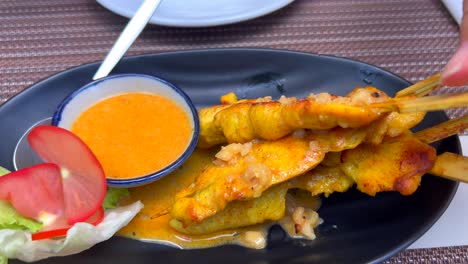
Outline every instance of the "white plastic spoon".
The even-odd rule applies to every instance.
[[[146,25],[161,2],[161,0],[145,0],[139,8],[133,17],[129,22],[119,37],[93,77],[93,81],[107,76],[108,75],[130,47],[139,35]]]

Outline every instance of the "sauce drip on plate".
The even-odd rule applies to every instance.
[[[172,100],[161,96],[151,94],[132,92],[111,97],[103,100],[92,106],[80,115],[73,125],[71,130],[83,140],[91,149],[101,163],[108,178],[132,178],[149,174],[158,171],[175,161],[184,151],[189,143],[193,130],[187,113]]]
[[[239,244],[247,247],[256,248],[263,248],[266,244],[266,238],[269,227],[276,223],[268,222],[264,224],[217,232],[206,235],[189,235],[180,233],[170,227],[169,222],[171,218],[169,213],[175,200],[175,194],[188,185],[195,181],[196,176],[211,162],[218,149],[210,150],[206,150],[196,149],[188,160],[179,168],[168,176],[150,184],[129,189],[131,196],[129,203],[139,200],[145,205],[142,210],[127,226],[120,230],[118,234],[122,236],[145,241],[171,245],[183,248],[198,248],[211,247],[224,244]],[[310,196],[307,200],[298,196],[292,193],[287,196],[295,196],[295,205],[305,205],[312,209],[317,209],[320,204],[319,198]],[[278,222],[287,232],[291,234],[290,222],[286,217]]]

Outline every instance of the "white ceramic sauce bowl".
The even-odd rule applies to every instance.
[[[59,106],[53,116],[52,124],[66,129],[71,130],[73,124],[82,113],[89,108],[99,102],[107,98],[122,94],[133,92],[140,92],[159,95],[171,100],[181,107],[186,114],[193,129],[190,141],[183,153],[174,161],[164,168],[147,175],[126,179],[107,178],[108,185],[114,187],[134,187],[150,183],[170,173],[182,164],[191,154],[195,148],[198,141],[200,128],[197,110],[188,96],[179,88],[168,82],[157,77],[141,74],[119,74],[109,76],[90,83],[68,95]]]

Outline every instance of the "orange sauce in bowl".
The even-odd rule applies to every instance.
[[[102,165],[108,178],[121,179],[135,178],[153,173],[167,166],[176,160],[185,150],[190,142],[193,131],[192,125],[186,112],[174,101],[162,96],[151,94],[135,92],[130,92],[105,99],[92,106],[82,113],[74,123],[70,129],[88,145]]]

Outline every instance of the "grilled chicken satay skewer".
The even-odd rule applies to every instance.
[[[457,181],[468,183],[468,158],[457,154],[447,152],[435,157],[433,155],[429,149],[411,149],[410,145],[415,144],[420,146],[420,142],[406,139],[409,144],[396,149],[395,144],[400,144],[405,142],[385,142],[376,148],[367,149],[361,145],[355,150],[350,152],[346,152],[345,163],[336,162],[333,166],[321,165],[301,176],[292,180],[295,187],[310,191],[314,195],[325,194],[326,197],[334,192],[345,192],[356,183],[359,191],[374,196],[377,192],[392,191],[397,191],[404,195],[410,195],[418,188],[421,178],[424,174],[428,174]],[[370,152],[381,157],[374,160]],[[399,167],[401,162],[405,166]],[[409,157],[413,154],[413,158]]]
[[[257,138],[269,140],[275,140],[287,135],[300,128],[308,129],[327,130],[336,126],[354,128],[366,126],[392,115],[388,123],[398,123],[399,131],[403,132],[420,122],[424,116],[425,112],[463,106],[468,106],[468,94],[454,95],[442,95],[418,98],[423,95],[438,87],[438,74],[401,91],[399,96],[392,98],[374,87],[357,88],[345,97],[341,97],[323,93],[302,99],[290,98],[282,98],[277,101],[273,101],[269,98],[261,98],[257,100],[237,100],[233,93],[221,99],[226,104],[201,109],[199,112],[201,127],[200,141],[198,146],[204,148],[226,143],[244,143]],[[394,130],[390,125],[387,136],[396,136]],[[401,124],[404,118],[406,125]]]
[[[176,196],[176,200],[171,211],[171,216],[185,225],[202,221],[216,214],[224,209],[229,202],[252,199],[261,196],[263,192],[272,186],[286,181],[310,170],[319,164],[327,152],[332,151],[338,152],[347,149],[353,148],[362,143],[367,133],[364,129],[352,129],[336,128],[325,133],[303,132],[302,135],[291,135],[275,141],[261,141],[242,144],[236,143],[227,146],[217,153],[215,161],[206,167],[193,184],[182,190]]]
[[[231,104],[204,108],[199,111],[201,131],[198,146],[204,148],[227,143],[244,143],[256,139],[276,140],[289,134],[298,129],[327,130],[336,127],[353,128],[364,127],[388,115],[394,105],[388,102],[392,99],[383,92],[373,87],[357,88],[345,97],[339,97],[324,93],[313,95],[303,99],[289,98],[282,98],[278,101],[263,98],[256,101],[251,100],[235,102]],[[424,116],[424,112],[403,114],[407,124],[408,129],[420,122]],[[381,108],[369,106],[374,103],[386,103]]]
[[[348,175],[356,175],[352,178],[360,187],[360,182],[369,189],[368,193],[372,195],[383,190],[397,190],[403,193],[410,193],[419,183],[416,178],[407,178],[414,182],[405,182],[401,179],[398,187],[393,185],[395,175],[386,176],[386,185],[382,187],[378,183],[373,187],[366,183],[366,178],[358,177],[365,168],[352,169],[358,167],[360,162],[369,161],[370,156],[384,157],[392,153],[397,157],[402,159],[403,164],[412,158],[420,166],[430,166],[422,168],[425,172],[433,166],[436,158],[435,151],[431,147],[412,136],[394,138],[388,137],[381,145],[361,144],[369,135],[374,136],[379,133],[376,127],[371,126],[366,128],[352,129],[336,128],[323,133],[317,132],[304,132],[305,136],[301,138],[289,136],[280,140],[259,142],[252,143],[248,150],[244,151],[243,146],[232,144],[218,154],[218,164],[211,164],[198,178],[194,184],[180,192],[171,213],[174,218],[185,224],[193,222],[200,222],[224,209],[229,202],[237,200],[245,200],[258,197],[271,186],[293,178],[312,169],[320,163],[327,152],[338,152],[349,149],[343,157],[348,157]],[[427,132],[420,132],[420,138],[437,133],[437,129],[447,136],[451,133],[455,133],[466,126],[467,120],[463,118],[457,122],[452,121],[439,126]],[[414,156],[402,157],[398,151],[410,148],[405,151]],[[380,165],[398,163],[389,156],[389,161]],[[378,169],[380,166],[374,166],[371,161],[368,166]],[[428,161],[424,164],[419,164],[424,161],[423,156]],[[310,145],[310,140],[317,144]],[[377,155],[373,152],[383,152]],[[371,182],[376,178],[369,178]]]
[[[323,194],[327,196],[334,192],[345,192],[354,185],[353,179],[344,173],[339,166],[330,167],[324,165],[320,165],[311,171],[305,174],[286,182],[273,186],[264,192],[260,197],[244,201],[237,201],[229,203],[224,210],[200,222],[194,222],[185,225],[180,221],[173,219],[171,222],[171,226],[180,232],[190,234],[207,234],[222,230],[248,226],[274,220],[282,219],[286,214],[286,194],[289,189],[294,188],[302,189],[311,192],[313,196]],[[448,170],[455,170],[455,174],[460,173],[453,168],[453,164],[452,159],[456,159],[458,164],[463,167],[466,174],[467,164],[467,158],[451,153],[445,153],[437,157],[436,163],[441,162],[444,171],[447,171],[447,165],[449,165]],[[435,165],[428,173],[434,174]],[[333,163],[333,158],[330,158],[327,162]],[[449,161],[444,157],[449,154]],[[466,159],[459,163],[460,159]]]
[[[436,157],[435,150],[427,144],[440,140],[465,130],[468,126],[468,116],[463,116],[413,134],[402,135],[395,138],[388,138],[376,147],[369,144],[363,144],[354,149],[348,150],[341,153],[333,153],[328,155],[319,167],[296,179],[295,187],[304,187],[315,195],[323,193],[328,195],[336,191],[343,192],[350,188],[355,182],[360,191],[372,195],[384,191],[397,191],[404,195],[412,194],[418,187],[422,176],[427,173],[432,175],[463,182],[468,182],[468,158],[452,153],[444,153]]]
[[[419,132],[413,135],[409,133],[396,138],[387,138],[380,146],[364,145],[357,146],[357,151],[351,150],[340,152],[329,152],[319,166],[304,174],[273,186],[264,192],[260,197],[230,202],[226,205],[225,209],[217,211],[214,215],[200,221],[192,221],[186,222],[176,219],[171,220],[171,226],[183,233],[194,234],[204,234],[229,228],[236,228],[261,223],[268,220],[277,220],[285,216],[285,196],[288,189],[297,188],[309,191],[314,195],[323,194],[327,196],[334,192],[345,192],[357,182],[360,190],[371,195],[384,191],[398,191],[407,196],[416,190],[423,174],[427,172],[434,174],[435,171],[442,171],[449,175],[456,175],[461,173],[451,168],[455,161],[456,168],[466,168],[468,163],[464,157],[449,153],[445,153],[437,157],[433,148],[426,144],[447,137],[465,129],[468,123],[468,117],[462,117]],[[374,164],[373,155],[378,157],[379,164]],[[277,147],[282,148],[288,146],[282,143]],[[347,157],[342,158],[343,152]],[[236,219],[239,215],[243,219]],[[288,160],[288,164],[294,161]],[[224,188],[218,188],[221,192]]]
[[[249,189],[247,184],[242,188],[243,185],[236,184],[236,177],[220,177],[223,179],[232,179],[233,181],[227,182],[221,181],[217,184],[206,179],[212,178],[212,170],[208,169],[204,174],[208,177],[199,177],[200,181],[179,193],[178,200],[171,213],[175,217],[171,222],[174,227],[181,231],[183,230],[188,231],[189,227],[194,227],[193,232],[202,232],[207,225],[213,227],[213,223],[216,223],[216,219],[222,218],[222,216],[217,216],[219,211],[224,212],[228,212],[231,210],[223,211],[226,205],[230,208],[227,204],[229,201],[251,199],[256,200],[263,190],[276,183],[281,182],[276,178],[274,182],[270,182],[260,188],[258,183],[251,187],[252,192],[241,191]],[[402,116],[395,117],[390,114],[386,116],[385,122],[382,121],[368,128],[367,134],[376,134],[371,132],[382,130],[388,130],[388,124],[393,124],[393,131],[397,125],[408,123],[408,119],[414,119],[414,117]],[[224,170],[235,175],[235,170],[226,168],[219,168],[222,175]],[[223,190],[227,190],[225,189],[234,191],[227,195],[222,191],[217,195],[211,196],[219,192],[214,189]],[[215,112],[226,107],[224,106],[218,106],[208,109]],[[227,103],[235,103],[235,98],[227,98]],[[211,224],[205,224],[204,219],[210,219]],[[294,176],[292,174],[282,179],[286,180]],[[344,182],[351,182],[350,187],[352,182],[348,176]],[[408,129],[399,127],[402,132]],[[215,197],[215,199],[206,199],[209,197]],[[254,173],[250,176],[259,176]],[[261,217],[254,220],[258,222]],[[326,188],[320,191],[326,192]],[[386,134],[385,133],[379,137],[381,138]],[[274,148],[270,150],[275,152]],[[265,184],[261,182],[260,185]]]

